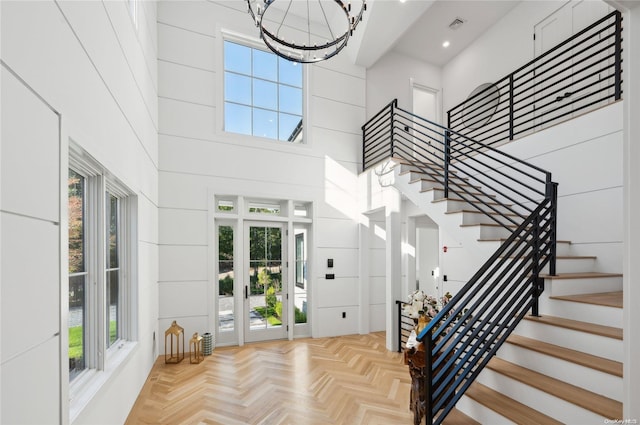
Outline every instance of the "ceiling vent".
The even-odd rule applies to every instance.
[[[449,24],[449,28],[453,30],[456,30],[460,28],[465,22],[464,20],[458,17],[457,17]]]

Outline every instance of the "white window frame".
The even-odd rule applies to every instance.
[[[255,146],[256,141],[263,145],[271,143],[273,146],[298,148],[311,145],[310,131],[308,97],[308,90],[310,78],[310,68],[301,64],[302,68],[302,140],[296,143],[258,136],[229,132],[225,130],[224,125],[225,109],[224,88],[224,42],[228,41],[273,54],[260,39],[252,38],[245,35],[224,29],[218,28],[218,40],[216,61],[218,64],[217,92],[221,95],[217,96],[216,107],[216,118],[217,122],[216,131],[218,135],[234,143],[246,143],[250,146]]]
[[[138,315],[137,308],[137,196],[120,181],[77,145],[70,143],[69,160],[68,168],[85,178],[84,193],[84,237],[86,278],[85,283],[85,307],[86,311],[85,334],[85,369],[76,376],[69,384],[69,421],[73,421],[87,405],[93,397],[136,347]],[[109,348],[107,327],[108,315],[106,304],[106,252],[108,241],[106,229],[106,196],[108,192],[119,199],[118,212],[119,217],[118,230],[119,284],[118,338]],[[62,347],[63,356],[67,356],[68,347]]]

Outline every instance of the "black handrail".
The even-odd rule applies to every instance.
[[[448,127],[457,132],[463,133],[484,145],[495,146],[571,118],[575,115],[622,99],[622,16],[620,12],[614,11],[496,82],[448,111]],[[450,141],[453,146],[459,142],[455,135]]]
[[[468,208],[487,215],[496,224],[509,230],[510,236],[418,336],[425,345],[428,396],[426,414],[428,424],[440,424],[469,386],[529,309],[536,315],[538,299],[543,289],[542,269],[548,265],[550,274],[555,274],[556,248],[557,185],[553,181],[549,172],[490,146],[417,116],[399,107],[395,99],[363,126],[363,169],[368,169],[388,158],[407,164],[418,176],[437,182],[447,198],[466,202]],[[399,323],[401,319],[401,303],[398,303]],[[455,137],[456,143],[449,143]]]

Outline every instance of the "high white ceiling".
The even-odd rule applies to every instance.
[[[368,0],[368,9],[351,42],[356,44],[355,53],[352,52],[352,58],[358,65],[369,67],[390,50],[394,50],[414,58],[440,66],[445,64],[516,6],[522,0],[408,0],[404,2],[397,0]],[[453,30],[448,27],[455,18],[460,18],[465,22],[459,29]],[[449,48],[443,48],[442,44],[447,39],[450,43]]]

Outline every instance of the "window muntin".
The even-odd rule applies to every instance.
[[[288,61],[269,52],[225,40],[224,45],[224,129],[228,132],[250,135],[285,141],[298,142],[302,141],[303,115],[302,66],[297,63]]]

